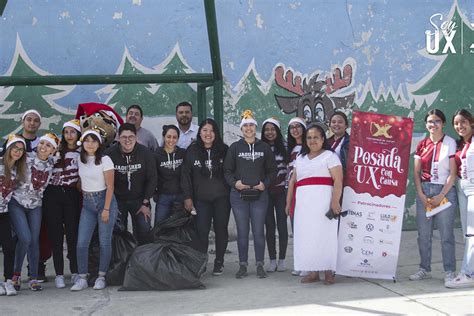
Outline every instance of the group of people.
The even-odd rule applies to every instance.
[[[13,295],[21,288],[21,274],[24,258],[28,255],[29,288],[34,291],[42,290],[40,281],[44,276],[44,262],[48,259],[46,243],[50,243],[56,276],[55,287],[65,288],[63,243],[66,236],[72,291],[81,291],[88,287],[88,249],[97,226],[100,249],[99,273],[93,288],[97,290],[106,288],[106,277],[112,254],[112,235],[115,228],[127,229],[130,214],[134,234],[139,244],[148,243],[150,229],[169,218],[174,208],[182,207],[195,217],[196,228],[203,251],[208,252],[211,224],[215,233],[215,257],[212,275],[223,274],[231,208],[236,222],[239,268],[234,277],[240,279],[247,276],[250,227],[253,235],[257,277],[266,278],[268,272],[287,271],[285,260],[288,242],[287,220],[289,215],[294,237],[294,275],[302,276],[301,283],[319,282],[320,272],[324,272],[324,283],[328,285],[335,283],[337,252],[338,216],[341,211],[342,186],[349,146],[348,119],[343,112],[335,111],[329,119],[330,137],[322,126],[314,123],[308,124],[299,117],[292,118],[288,124],[286,142],[283,136],[280,123],[275,117],[264,120],[261,130],[261,139],[257,138],[257,123],[251,111],[244,111],[240,125],[242,138],[229,146],[224,143],[221,132],[213,119],[205,119],[197,126],[192,123],[192,105],[186,101],[176,106],[177,125],[163,125],[161,144],[153,134],[142,126],[143,112],[139,105],[131,105],[126,111],[126,122],[119,127],[115,144],[105,149],[100,132],[93,129],[82,130],[78,120],[67,121],[63,126],[61,139],[51,132],[37,138],[42,116],[35,110],[28,110],[22,115],[22,135],[9,135],[4,145],[0,162],[1,195],[0,200],[0,242],[3,248],[5,282],[0,288],[0,294]],[[418,238],[421,259],[420,270],[409,277],[412,281],[430,277],[431,243],[434,220],[440,230],[446,287],[474,286],[473,247],[474,213],[474,147],[470,147],[473,119],[469,111],[459,110],[453,118],[453,125],[460,138],[457,142],[442,132],[447,119],[440,110],[428,112],[425,121],[429,136],[418,144],[415,156],[415,174]],[[454,220],[458,198],[466,243],[465,253],[461,272],[455,276],[456,264],[454,254]],[[452,203],[450,207],[428,219],[425,215],[426,209],[440,204],[445,198]],[[264,268],[265,244],[268,248],[269,264]],[[459,184],[457,198],[454,186],[457,177]],[[278,231],[278,260],[275,232]],[[153,215],[151,200],[157,202]],[[315,195],[319,203],[314,204]]]

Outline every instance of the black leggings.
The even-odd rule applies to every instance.
[[[67,247],[71,273],[78,273],[77,267],[76,248],[81,206],[80,192],[75,188],[63,186],[55,186],[49,185],[45,191],[43,199],[43,217],[46,222],[48,234],[52,245],[53,253],[53,258],[56,275],[64,275],[64,263],[63,252],[64,234],[66,234]]]
[[[266,231],[266,240],[268,248],[269,256],[271,260],[276,260],[276,237],[275,230],[278,229],[279,243],[279,259],[285,259],[288,242],[287,216],[285,212],[286,198],[284,191],[280,193],[270,193],[265,225]],[[275,221],[275,215],[276,217],[276,224]]]
[[[215,234],[216,256],[215,261],[222,263],[224,262],[224,255],[227,248],[228,240],[228,226],[230,214],[230,205],[229,196],[224,196],[211,201],[195,200],[195,207],[197,211],[196,221],[196,225],[199,237],[204,250],[207,252],[209,243],[209,234],[212,222]]]
[[[5,280],[12,279],[14,266],[15,246],[12,236],[12,232],[9,215],[8,213],[0,213],[0,244],[2,248],[4,259],[3,257],[4,269],[4,274]]]

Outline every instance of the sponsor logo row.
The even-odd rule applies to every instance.
[[[381,221],[388,222],[392,222],[392,223],[397,221],[398,217],[399,216],[385,213],[379,213],[375,211],[366,211],[354,210],[348,209],[343,212],[347,215],[358,218],[363,218],[365,213],[366,215],[366,219],[370,221],[374,221],[378,219]]]

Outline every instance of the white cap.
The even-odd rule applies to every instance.
[[[63,124],[63,130],[65,127],[69,127],[73,128],[80,133],[81,131],[80,121],[78,119],[74,119],[69,121],[68,121]]]
[[[31,109],[29,110],[28,110],[25,112],[24,113],[22,116],[22,120],[24,120],[27,115],[32,113],[38,116],[41,121],[41,117],[42,118],[40,114],[37,110]]]
[[[305,128],[306,128],[306,124],[304,120],[302,118],[298,117],[295,117],[291,119],[290,120],[288,124],[288,125],[292,125],[290,124],[297,122],[295,123],[299,123]]]
[[[264,121],[262,125],[263,126],[267,123],[271,123],[275,125],[280,129],[280,123],[277,119],[272,117],[273,118],[269,118]]]

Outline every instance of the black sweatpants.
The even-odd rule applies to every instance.
[[[224,261],[224,255],[227,248],[228,240],[228,226],[230,214],[230,205],[229,196],[222,196],[211,201],[197,200],[195,202],[195,207],[197,211],[196,220],[195,222],[199,237],[204,250],[207,252],[209,243],[209,234],[212,222],[215,234],[216,256],[215,261],[223,263]]]
[[[64,234],[66,235],[67,247],[68,252],[67,257],[69,261],[71,273],[78,273],[77,265],[76,248],[81,206],[80,192],[76,188],[63,186],[55,186],[49,185],[46,189],[43,198],[43,217],[46,222],[48,235],[52,245],[54,266],[57,275],[64,275],[64,263],[63,252]]]
[[[9,213],[0,213],[0,244],[2,248],[4,258],[3,262],[5,282],[8,279],[12,279],[14,266],[15,248],[15,244],[12,235],[11,223],[10,222]]]
[[[285,259],[287,250],[288,240],[287,217],[285,212],[286,200],[286,196],[283,191],[282,193],[269,193],[269,200],[266,220],[265,224],[266,232],[266,239],[270,260],[276,260],[276,237],[275,230],[278,229],[279,243],[279,259]],[[276,222],[274,221],[276,216]]]

